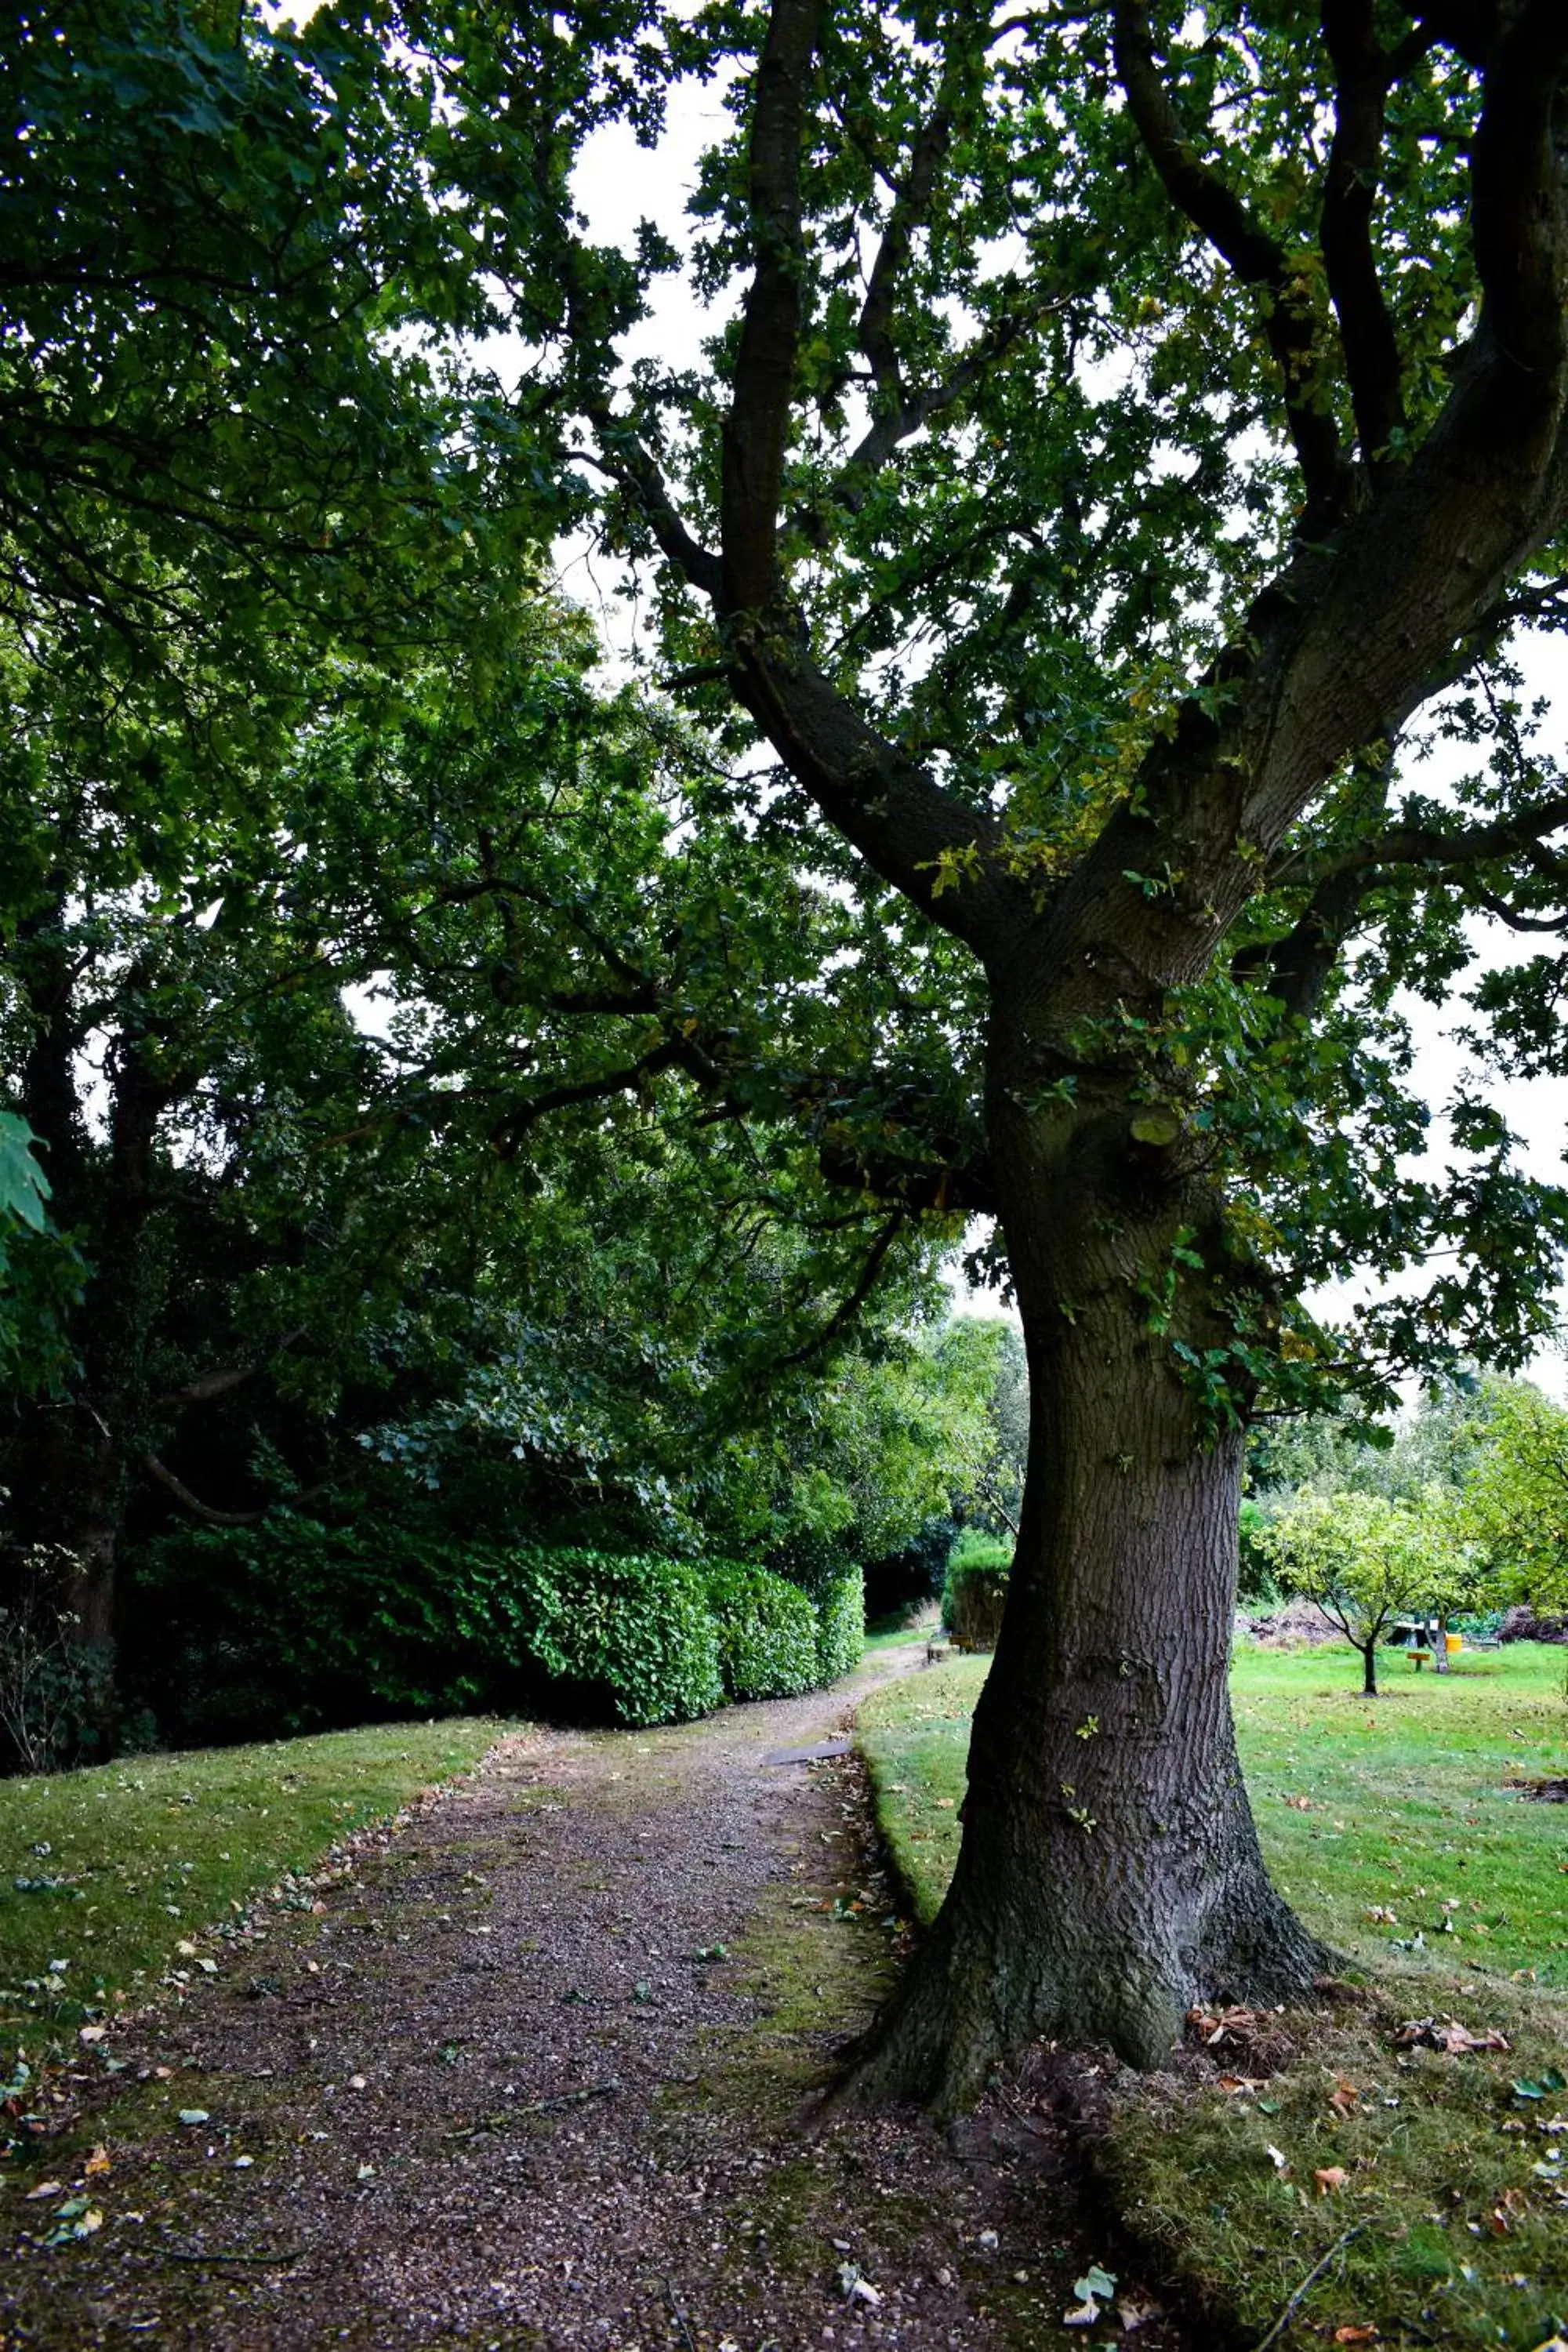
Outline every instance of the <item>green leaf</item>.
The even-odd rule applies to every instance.
[[[50,1194],[50,1186],[31,1149],[38,1140],[25,1119],[11,1112],[0,1111],[0,1220],[15,1219],[39,1234],[47,1231],[48,1223],[44,1205]],[[0,1223],[0,1245],[3,1245],[3,1223]]]

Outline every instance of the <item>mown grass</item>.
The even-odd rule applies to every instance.
[[[1271,2016],[1161,2076],[1121,2079],[1102,2158],[1126,2216],[1227,2324],[1258,2341],[1321,2260],[1329,2262],[1278,2343],[1333,2342],[1340,2328],[1378,2331],[1338,2339],[1393,2345],[1542,2346],[1568,2316],[1568,1848],[1561,1807],[1522,1801],[1510,1781],[1563,1773],[1568,1739],[1562,1651],[1517,1644],[1436,1678],[1391,1659],[1384,1697],[1363,1701],[1350,1650],[1239,1654],[1232,1684],[1243,1759],[1266,1853],[1278,1882],[1312,1926],[1367,1973],[1367,1995],[1297,2017]],[[887,1839],[921,1917],[931,1916],[953,1867],[969,1717],[987,1662],[961,1659],[873,1696],[861,1711],[862,1735]],[[1474,2031],[1501,2030],[1510,2048],[1457,2055],[1398,2043],[1402,2020],[1457,2016]]]
[[[897,1611],[868,1622],[867,1627],[865,1654],[874,1655],[927,1639],[937,1630],[938,1617],[935,1603],[927,1601]]]
[[[30,2064],[75,2041],[83,2023],[142,1998],[169,1972],[200,1964],[193,1946],[207,1928],[234,1921],[261,1891],[316,1870],[334,1843],[398,1811],[423,1788],[478,1761],[507,1727],[489,1719],[384,1726],[240,1748],[134,1758],[102,1768],[0,1782],[0,2039]]]

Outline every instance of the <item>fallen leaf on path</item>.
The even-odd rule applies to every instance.
[[[1124,2332],[1131,2333],[1150,2322],[1163,2315],[1163,2306],[1152,2298],[1142,2301],[1124,2297],[1115,2306]]]
[[[42,2182],[27,2192],[26,2201],[36,2201],[49,2199],[62,2194],[64,2184],[58,2180],[49,2179]]]
[[[1336,2344],[1355,2345],[1370,2343],[1377,2340],[1379,2330],[1374,2324],[1352,2325],[1343,2326],[1337,2329],[1333,2339]]]
[[[106,2146],[99,2144],[91,2150],[84,2168],[84,2177],[89,2178],[109,2173],[112,2168]]]

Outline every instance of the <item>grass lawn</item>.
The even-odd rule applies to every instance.
[[[0,2036],[10,2052],[30,2063],[77,2041],[83,2024],[142,1997],[176,1969],[189,1974],[216,1946],[205,1930],[229,1931],[259,1893],[303,1904],[310,1898],[289,1883],[318,1868],[334,1842],[396,1811],[422,1789],[475,1763],[508,1727],[489,1719],[392,1725],[239,1748],[133,1758],[101,1768],[0,1782]]]
[[[1568,2320],[1568,1821],[1560,1806],[1521,1801],[1510,1780],[1568,1772],[1563,1651],[1520,1643],[1435,1678],[1390,1655],[1384,1696],[1365,1702],[1351,1650],[1239,1654],[1232,1684],[1244,1764],[1269,1867],[1306,1919],[1368,1977],[1371,1999],[1234,2027],[1225,2042],[1164,2076],[1122,2079],[1104,2160],[1128,2217],[1231,2322],[1260,2337],[1321,2258],[1331,2259],[1278,2343],[1334,2342],[1339,2328],[1376,2328],[1339,2341],[1538,2347]],[[953,1867],[968,1722],[987,1662],[960,1659],[873,1696],[859,1720],[886,1836],[921,1918],[931,1916]],[[1505,2032],[1509,2050],[1459,2054],[1397,2042],[1401,2021],[1431,2016]]]
[[[865,1647],[867,1655],[875,1655],[929,1639],[937,1630],[940,1622],[935,1602],[927,1602],[893,1612],[868,1623]]]

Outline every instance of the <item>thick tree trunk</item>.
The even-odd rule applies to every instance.
[[[1031,1447],[1017,1555],[1001,1638],[973,1727],[963,1843],[949,1897],[856,2079],[861,2089],[915,2095],[950,2113],[973,2100],[994,2063],[1037,2034],[1108,2044],[1136,2064],[1158,2063],[1195,2000],[1280,2000],[1303,1993],[1327,1958],[1268,1883],[1238,1767],[1226,1681],[1237,1570],[1242,1434],[1207,1426],[1201,1399],[1181,1377],[1171,1339],[1213,1344],[1219,1236],[1212,1202],[1143,1163],[1126,1099],[1098,1111],[1018,1121],[1000,1157],[1009,1249],[1030,1358]],[[1210,1272],[1183,1271],[1173,1247],[1210,1257]]]

